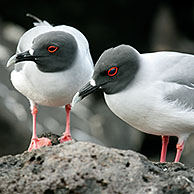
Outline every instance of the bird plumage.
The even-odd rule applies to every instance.
[[[18,44],[16,53],[20,53],[27,50],[31,48],[34,40],[36,37],[47,32],[56,31],[62,31],[67,32],[74,36],[78,45],[78,54],[75,60],[75,64],[70,71],[65,71],[54,73],[49,73],[41,72],[37,67],[32,61],[26,61],[15,64],[15,70],[11,74],[11,78],[12,82],[16,89],[33,101],[39,104],[47,106],[62,106],[70,103],[73,96],[80,88],[83,84],[87,82],[93,71],[93,64],[89,50],[89,46],[87,41],[85,37],[79,31],[74,28],[65,25],[59,26],[54,27],[47,23],[43,22],[35,27],[27,31],[20,39]],[[65,64],[65,58],[64,61]]]
[[[125,45],[120,45],[120,46],[110,49],[104,52],[96,63],[93,76],[91,81],[87,83],[87,88],[83,87],[75,96],[72,103],[73,105],[92,92],[99,88],[101,88],[104,92],[105,100],[110,109],[120,118],[137,129],[146,133],[162,136],[162,142],[161,162],[165,162],[167,145],[169,140],[169,136],[178,136],[177,151],[175,162],[179,161],[184,146],[184,142],[191,133],[194,133],[194,56],[187,54],[175,52],[169,52],[165,51],[159,52],[140,54],[132,47]],[[113,68],[118,70],[113,75],[109,75],[109,71]]]
[[[51,141],[47,138],[38,138],[36,134],[36,118],[38,110],[36,105],[53,106],[65,106],[66,112],[66,131],[60,139],[61,142],[71,140],[70,127],[70,114],[71,106],[69,105],[74,95],[81,87],[84,84],[89,80],[93,72],[93,64],[89,49],[89,46],[87,40],[83,34],[75,28],[66,25],[54,26],[33,16],[31,16],[38,21],[33,28],[24,33],[20,39],[18,44],[16,53],[8,62],[8,66],[15,64],[14,65],[14,69],[11,73],[11,79],[12,83],[16,89],[29,99],[31,106],[31,111],[33,118],[33,133],[31,143],[28,150],[36,149],[40,147],[50,145]]]
[[[111,110],[128,123],[138,129],[145,132],[157,135],[176,135],[180,136],[183,134],[194,132],[194,120],[192,119],[194,116],[193,104],[194,100],[194,86],[192,89],[192,80],[194,84],[194,78],[191,76],[194,71],[194,57],[191,55],[173,52],[155,52],[157,53],[139,54],[141,65],[132,83],[129,84],[127,88],[120,92],[111,95],[105,94],[106,101]]]

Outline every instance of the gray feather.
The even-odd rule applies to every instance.
[[[169,83],[174,83],[179,85],[178,89],[175,89],[166,94],[165,99],[165,100],[170,101],[177,101],[179,106],[184,106],[188,108],[194,109],[194,56],[186,54],[173,52],[174,53],[169,53],[170,56],[167,55],[165,59],[165,63],[163,63],[161,68],[166,68],[162,74],[161,75],[162,80]],[[158,68],[158,72],[162,69]],[[168,65],[171,64],[171,66]]]
[[[182,106],[189,109],[194,109],[194,87],[186,86],[188,85],[184,85],[182,86],[178,89],[173,91],[166,95],[164,99],[171,102],[175,101],[177,102],[177,106]]]

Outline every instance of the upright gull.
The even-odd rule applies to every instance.
[[[70,127],[70,112],[71,108],[70,103],[76,92],[91,78],[93,71],[93,63],[91,57],[87,40],[81,32],[74,28],[66,25],[54,26],[50,25],[48,22],[39,20],[40,19],[34,18],[38,21],[33,28],[24,33],[20,39],[17,48],[16,54],[9,59],[7,66],[14,65],[14,69],[11,73],[11,82],[16,89],[29,99],[33,121],[33,133],[30,145],[28,151],[39,148],[43,146],[51,145],[51,141],[47,138],[38,138],[36,132],[36,118],[38,110],[37,105],[41,105],[53,107],[65,105],[66,113],[66,127],[65,132],[60,139],[60,142],[71,140]]]
[[[184,147],[184,143],[188,136],[194,132],[194,56],[187,54],[175,52],[158,52],[141,54],[133,48],[127,45],[120,45],[120,46],[106,50],[97,61],[92,79],[75,95],[72,102],[72,106],[85,97],[99,88],[104,91],[105,100],[110,109],[119,117],[130,125],[143,132],[162,136],[162,146],[160,162],[166,162],[166,157],[167,147],[169,140],[169,136],[178,136],[177,150],[175,162],[179,161]]]

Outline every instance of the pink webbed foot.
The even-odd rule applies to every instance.
[[[51,142],[51,140],[47,138],[43,137],[44,138],[38,138],[36,134],[36,119],[38,111],[36,104],[34,102],[30,101],[31,107],[31,111],[33,119],[33,133],[30,145],[28,149],[29,152],[33,150],[34,149],[39,149],[39,148],[44,146],[48,146],[52,145]]]
[[[67,132],[63,133],[63,136],[59,138],[61,144],[62,143],[67,141],[71,141],[72,139],[71,134],[69,133],[65,133]]]
[[[40,138],[36,137],[37,138],[32,138],[30,145],[28,149],[29,152],[33,150],[34,149],[39,149],[39,148],[44,146],[48,146],[52,145],[51,140],[47,138],[43,137],[44,138]]]

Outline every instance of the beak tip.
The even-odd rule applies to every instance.
[[[83,97],[79,96],[79,92],[77,92],[74,96],[72,101],[71,104],[72,109],[75,105],[76,104],[83,99],[81,98]]]
[[[16,55],[13,55],[8,61],[6,66],[8,67],[16,63]]]

